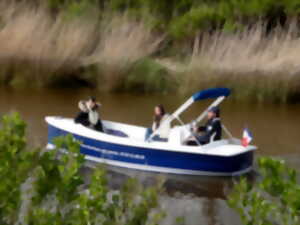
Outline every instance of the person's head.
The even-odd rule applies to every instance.
[[[88,107],[92,109],[96,106],[97,106],[96,99],[96,98],[91,96],[91,97],[88,98],[87,103]]]
[[[154,111],[155,116],[163,116],[165,114],[165,110],[163,106],[163,105],[160,104],[160,105],[155,106]]]
[[[212,107],[208,110],[207,117],[209,119],[214,119],[212,118],[220,117],[220,111],[218,107]]]

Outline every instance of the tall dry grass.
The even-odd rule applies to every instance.
[[[43,5],[33,6],[17,1],[1,1],[0,9],[0,84],[16,86],[47,86],[60,83],[67,86],[75,80],[87,84],[93,85],[101,89],[116,90],[123,86],[130,88],[142,90],[156,90],[165,89],[180,83],[180,91],[189,92],[213,86],[226,86],[236,90],[235,96],[242,98],[252,98],[258,100],[269,99],[279,101],[284,101],[300,95],[300,68],[299,64],[300,50],[299,28],[293,22],[289,27],[274,29],[272,33],[266,34],[266,26],[261,23],[239,32],[232,33],[218,32],[202,35],[200,41],[194,45],[194,51],[187,64],[177,64],[172,61],[153,60],[148,57],[158,51],[165,36],[158,35],[141,21],[132,20],[126,15],[93,15],[68,18],[64,12],[58,12],[55,16]],[[172,67],[169,74],[165,72],[165,67]]]
[[[262,23],[258,23],[254,26],[241,32],[231,33],[222,32],[211,34],[207,34],[203,35],[198,48],[194,49],[194,53],[184,73],[184,78],[187,82],[185,88],[201,88],[209,86],[226,86],[234,88],[238,97],[251,97],[257,100],[271,99],[281,101],[285,101],[294,96],[300,94],[300,45],[299,30],[295,23],[291,23],[288,27],[275,29],[273,32],[267,34],[265,25]]]
[[[7,71],[2,73],[3,79],[9,82],[39,83],[39,86],[51,81],[51,76],[62,74],[65,75],[79,67],[81,58],[88,54],[89,50],[96,40],[93,34],[96,28],[96,23],[87,23],[79,19],[66,22],[61,14],[57,18],[53,18],[47,9],[42,6],[37,7],[31,7],[22,3],[14,3],[0,8],[2,17],[2,26],[0,30],[0,62]]]
[[[155,35],[153,31],[148,27],[145,26],[143,22],[133,21],[125,14],[123,15],[116,15],[111,18],[107,18],[102,21],[100,28],[101,32],[100,39],[92,54],[83,60],[84,65],[97,64],[104,77],[106,80],[107,89],[112,89],[117,88],[124,76],[124,74],[128,74],[128,70],[131,68],[132,64],[139,60],[151,55],[159,49],[160,44],[163,40],[163,36]]]
[[[107,22],[108,18],[100,22],[97,15],[88,18],[82,17],[76,17],[72,19],[67,19],[63,11],[54,16],[43,5],[37,6],[29,6],[28,4],[11,2],[10,4],[0,4],[1,25],[0,28],[0,62],[1,66],[0,73],[0,82],[10,84],[36,84],[40,86],[47,85],[60,80],[71,81],[75,78],[84,79],[89,83],[105,80],[111,89],[119,80],[124,78],[127,74],[123,71],[134,62],[151,54],[158,49],[161,38],[156,38],[151,30],[145,27],[143,23],[132,21],[124,15],[111,16],[112,20]],[[83,68],[88,68],[92,65],[96,65],[98,69],[86,72],[81,74]],[[101,80],[98,76],[102,76]]]

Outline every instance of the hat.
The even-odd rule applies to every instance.
[[[208,111],[208,112],[212,112],[218,115],[220,112],[219,108],[215,106],[211,107]]]
[[[88,106],[87,108],[86,102],[81,100],[80,102],[79,100],[78,106],[80,110],[84,112],[88,112]]]

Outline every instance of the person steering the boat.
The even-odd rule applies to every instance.
[[[208,110],[207,117],[207,124],[206,122],[205,126],[200,126],[198,129],[199,132],[203,132],[203,134],[197,137],[197,141],[202,145],[207,144],[212,141],[216,141],[221,139],[222,135],[222,127],[220,117],[220,111],[218,107],[212,107]]]
[[[216,141],[221,139],[222,133],[222,127],[220,119],[220,112],[219,108],[215,107],[211,107],[213,108],[210,108],[207,114],[207,118],[208,120],[205,126],[197,126],[195,123],[192,127],[191,131],[191,135],[185,140],[184,144],[192,146],[201,145],[207,144],[208,143],[212,141]]]
[[[100,104],[96,102],[96,98],[95,97],[91,97],[86,101],[81,100],[78,104],[80,111],[78,114],[74,119],[75,123],[79,123],[85,126],[89,127],[98,131],[103,132],[103,128],[101,120],[99,116],[98,110],[101,105]]]
[[[164,121],[168,118],[169,114],[166,113],[164,108],[163,105],[159,104],[160,105],[155,106],[154,111],[153,122],[152,127],[147,129],[145,139],[146,141],[150,137],[153,132],[157,131],[157,133],[152,139],[152,140],[161,141],[167,141],[168,139],[169,134],[170,130],[170,123],[164,123]]]

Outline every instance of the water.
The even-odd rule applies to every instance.
[[[17,110],[28,123],[28,137],[32,145],[46,145],[47,127],[43,118],[48,115],[56,115],[72,117],[78,112],[77,103],[80,99],[84,99],[91,95],[96,96],[102,104],[100,111],[103,119],[116,121],[146,126],[150,126],[152,119],[153,106],[160,103],[164,104],[168,112],[172,112],[187,99],[186,98],[170,95],[143,95],[98,93],[87,89],[79,89],[41,90],[40,91],[24,90],[15,91],[5,88],[0,88],[0,115]],[[298,141],[300,134],[300,104],[288,105],[256,104],[248,104],[241,102],[232,102],[229,97],[221,106],[221,114],[223,122],[235,137],[241,137],[243,128],[247,126],[252,132],[254,136],[254,144],[260,147],[256,155],[267,155],[285,158],[290,165],[300,170],[299,162],[300,148]],[[161,203],[169,215],[162,224],[173,224],[176,217],[182,215],[185,219],[185,224],[194,225],[200,224],[211,225],[231,225],[240,224],[238,217],[226,204],[225,199],[232,185],[232,178],[199,177],[168,175],[165,183],[166,193],[161,198]],[[109,167],[109,174],[112,187],[117,187],[129,177],[137,177],[141,182],[148,184],[155,181],[158,174]],[[208,102],[194,104],[182,117],[183,121],[189,122],[203,111]]]

